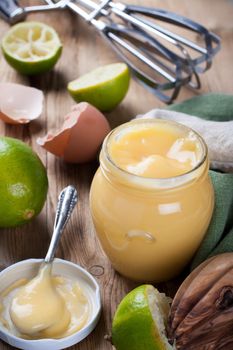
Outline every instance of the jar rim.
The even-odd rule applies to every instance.
[[[138,183],[142,182],[142,181],[148,185],[152,185],[152,187],[176,187],[180,185],[190,181],[192,179],[193,181],[193,174],[200,169],[207,159],[208,153],[208,148],[206,143],[198,132],[187,126],[178,122],[165,119],[149,118],[143,118],[139,119],[134,119],[119,126],[113,129],[105,138],[102,147],[100,157],[100,163],[103,167],[102,157],[104,151],[104,158],[112,169],[116,171],[121,175],[125,177],[130,177],[131,181],[134,180],[133,182]],[[201,146],[202,152],[200,159],[196,165],[191,169],[179,175],[164,178],[152,177],[146,177],[132,173],[122,168],[114,162],[109,153],[108,146],[110,141],[113,136],[117,136],[121,131],[128,128],[133,124],[150,124],[150,123],[154,124],[156,123],[173,125],[188,132],[193,132]]]

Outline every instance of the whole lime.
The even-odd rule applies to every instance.
[[[175,348],[169,344],[166,334],[166,328],[168,313],[170,308],[169,299],[164,294],[160,293],[151,285],[141,285],[133,290],[123,298],[117,309],[113,320],[112,329],[112,341],[117,350],[171,350]]]
[[[5,137],[0,137],[0,227],[14,227],[26,223],[38,214],[41,210],[46,199],[48,184],[47,174],[44,166],[38,156],[33,152],[31,148],[21,141],[13,138]]]

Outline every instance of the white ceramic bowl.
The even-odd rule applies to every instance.
[[[55,259],[53,263],[53,274],[57,274],[62,276],[74,278],[78,280],[81,280],[88,285],[90,299],[91,299],[93,314],[86,326],[77,332],[67,337],[59,339],[48,339],[26,340],[13,335],[7,329],[0,325],[0,338],[12,346],[22,349],[29,350],[59,350],[73,345],[79,342],[89,335],[95,327],[99,319],[101,310],[100,289],[94,278],[86,270],[71,262],[60,259]],[[23,278],[27,278],[29,279],[33,277],[37,274],[39,267],[43,260],[41,259],[29,259],[17,263],[7,268],[0,273],[0,293],[7,287],[17,280]]]

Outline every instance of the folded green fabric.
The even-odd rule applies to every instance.
[[[205,119],[209,120],[222,121],[226,121],[233,120],[233,95],[220,94],[214,93],[209,94],[196,96],[183,102],[175,104],[168,106],[168,110],[173,110],[179,112],[185,113]]]
[[[215,206],[211,222],[207,231],[206,235],[199,248],[191,264],[191,268],[194,268],[209,257],[220,253],[229,252],[233,252],[233,174],[223,174],[212,171],[210,171],[210,175],[214,186],[215,194]]]
[[[212,179],[215,191],[215,206],[213,216],[206,235],[199,248],[191,264],[191,270],[209,257],[220,253],[229,252],[233,252],[233,174],[224,174],[212,171],[209,172]],[[224,121],[233,120],[233,95],[215,94],[209,94],[207,95],[197,96],[183,102],[169,106],[168,109],[200,117],[204,119],[219,121]]]

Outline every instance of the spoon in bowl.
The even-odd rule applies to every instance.
[[[54,225],[53,232],[50,244],[45,259],[45,263],[52,263],[60,238],[69,219],[78,199],[78,197],[76,189],[72,186],[68,186],[62,190],[59,196],[56,213]]]
[[[71,186],[67,186],[60,194],[57,207],[53,233],[47,254],[39,269],[38,274],[31,280],[22,287],[20,289],[13,299],[11,304],[10,311],[11,320],[16,328],[21,334],[29,336],[35,336],[43,334],[51,338],[55,337],[64,331],[69,325],[71,317],[67,309],[64,301],[60,295],[54,287],[51,271],[52,269],[52,264],[57,246],[62,233],[77,202],[77,192],[75,188]]]

